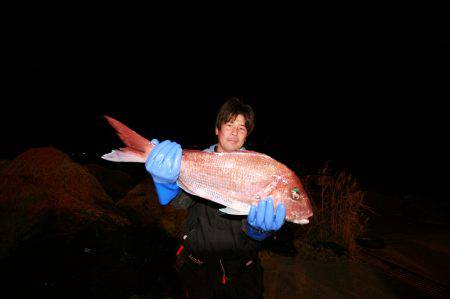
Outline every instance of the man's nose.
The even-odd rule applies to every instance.
[[[238,129],[237,128],[233,128],[231,132],[233,135],[237,135],[238,131]]]

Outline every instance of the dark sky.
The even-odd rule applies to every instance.
[[[313,167],[329,159],[369,180],[382,184],[427,190],[445,182],[442,174],[448,165],[448,114],[444,104],[448,99],[448,22],[442,18],[414,19],[394,18],[389,20],[367,22],[359,20],[310,24],[297,29],[293,24],[278,30],[265,31],[266,27],[244,32],[234,38],[222,31],[196,36],[187,29],[180,28],[166,33],[151,31],[144,35],[107,25],[88,27],[71,26],[60,28],[55,24],[40,26],[27,25],[12,36],[11,54],[4,58],[4,75],[3,104],[0,121],[3,133],[2,158],[12,158],[29,147],[53,145],[67,152],[87,152],[93,157],[121,144],[101,116],[107,114],[115,117],[148,138],[171,139],[180,142],[185,147],[202,147],[214,142],[213,128],[216,112],[227,96],[240,96],[255,109],[256,129],[249,142],[254,149],[265,152],[289,165],[296,163]]]

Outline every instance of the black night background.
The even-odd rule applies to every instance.
[[[214,127],[216,113],[227,97],[238,96],[255,110],[255,132],[248,138],[247,149],[265,153],[295,170],[301,176],[317,174],[326,164],[336,171],[345,170],[353,175],[364,191],[381,193],[396,197],[416,197],[424,199],[423,204],[449,208],[448,173],[450,165],[448,119],[449,21],[443,17],[397,17],[380,18],[299,22],[286,20],[275,28],[267,24],[240,32],[238,28],[220,30],[197,35],[200,25],[190,29],[179,27],[164,32],[154,29],[136,31],[107,23],[59,26],[59,21],[42,26],[36,21],[10,32],[12,41],[7,43],[8,55],[2,57],[2,106],[0,110],[0,125],[2,129],[0,159],[10,161],[31,148],[52,146],[64,152],[77,162],[109,165],[99,157],[123,145],[102,116],[113,116],[146,138],[177,141],[186,149],[204,149],[215,142]],[[140,179],[146,178],[143,166],[134,164],[128,168]],[[448,280],[442,281],[434,277],[433,282],[441,288],[448,287]],[[447,243],[444,262],[449,263]],[[411,222],[412,227],[420,228],[422,224]]]
[[[94,40],[94,36],[61,38],[60,42],[37,32],[21,45],[4,70],[6,76],[1,122],[3,130],[2,158],[11,158],[31,147],[52,145],[69,153],[85,153],[93,160],[121,144],[101,115],[114,116],[147,138],[169,139],[179,142],[185,148],[204,147],[215,142],[214,130],[215,116],[223,101],[232,96],[238,96],[255,108],[256,128],[246,147],[266,153],[283,161],[313,167],[328,160],[340,167],[348,168],[361,179],[378,185],[411,192],[446,192],[445,182],[441,180],[448,163],[445,69],[448,60],[446,44],[420,32],[406,32],[406,41],[386,40],[380,37],[368,43],[345,39],[317,45],[318,49],[299,50],[298,55],[290,49],[291,44],[280,44],[269,58],[264,58],[264,49],[257,52],[244,48],[241,54],[229,56],[225,50],[215,60],[211,53],[169,50],[162,48],[154,54],[148,54],[136,44],[138,54],[131,53],[123,46]],[[350,49],[331,51],[327,48],[335,42]],[[421,50],[429,56],[419,57]]]

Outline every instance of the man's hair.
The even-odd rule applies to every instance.
[[[242,102],[239,98],[234,97],[229,99],[223,104],[218,113],[216,121],[216,127],[219,131],[222,125],[222,124],[226,123],[231,120],[236,118],[240,114],[244,115],[245,120],[245,124],[247,131],[247,137],[253,131],[254,127],[254,114],[253,110],[251,106]]]

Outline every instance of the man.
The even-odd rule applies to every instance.
[[[180,189],[176,182],[178,178],[181,164],[181,148],[179,144],[167,140],[161,143],[153,139],[157,145],[150,154],[146,163],[146,168],[153,178],[160,203],[164,205],[170,203],[177,208],[188,208],[188,215],[182,227],[180,237],[182,245],[178,251],[179,272],[182,283],[190,298],[261,298],[263,291],[263,273],[258,256],[262,241],[283,225],[285,218],[285,207],[281,204],[274,210],[273,199],[269,197],[259,202],[257,207],[252,205],[248,216],[232,216],[219,211],[222,206],[201,198],[190,195]],[[224,103],[217,116],[215,132],[217,136],[218,143],[205,150],[209,152],[229,152],[244,150],[243,146],[248,136],[254,128],[254,114],[252,108],[236,98],[232,98]]]

